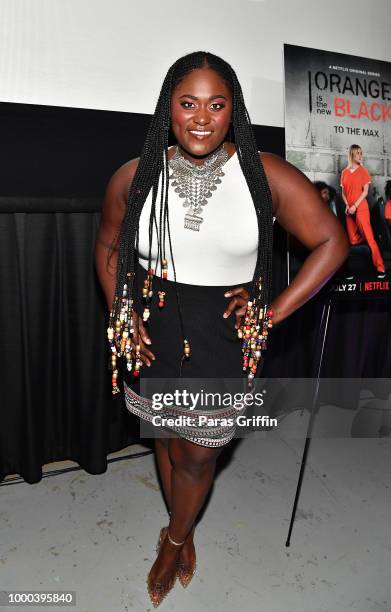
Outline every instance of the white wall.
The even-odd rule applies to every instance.
[[[391,61],[390,40],[391,0],[179,0],[0,0],[0,101],[5,101],[147,113],[152,114],[162,79],[169,65],[178,57],[190,51],[202,49],[221,55],[233,65],[241,81],[252,121],[257,124],[283,126],[283,42]]]

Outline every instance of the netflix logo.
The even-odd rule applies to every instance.
[[[390,287],[389,286],[389,281],[367,281],[363,283],[363,290],[367,292],[368,291],[388,291]]]

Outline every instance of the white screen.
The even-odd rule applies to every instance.
[[[283,42],[390,61],[389,26],[391,22],[391,2],[387,0],[324,0],[197,0],[196,4],[178,0],[148,1],[136,2],[132,0],[0,0],[0,101],[4,101],[144,113],[152,113],[164,74],[172,62],[185,53],[196,50],[208,50],[221,56],[232,64],[238,74],[253,124],[283,126]]]

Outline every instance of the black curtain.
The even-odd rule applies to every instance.
[[[0,116],[3,144],[0,162],[0,284],[1,289],[0,352],[1,391],[0,404],[0,480],[10,473],[18,473],[30,484],[42,479],[42,464],[71,458],[91,474],[103,473],[107,468],[106,455],[139,440],[138,420],[126,411],[122,394],[112,397],[106,337],[107,307],[94,270],[94,243],[105,185],[116,168],[139,153],[150,118],[145,115],[0,103]],[[338,303],[332,311],[323,376],[388,377],[391,371],[391,356],[389,336],[390,316],[389,300],[372,299],[367,301]],[[326,294],[321,293],[273,330],[263,374],[274,377],[305,377],[313,374],[313,356],[321,310]],[[283,289],[287,281],[284,232],[276,223],[275,235],[273,291],[275,295]],[[284,130],[255,125],[259,148],[284,156]]]
[[[121,164],[138,155],[150,120],[150,116],[87,110],[4,103],[0,107],[2,142],[0,165],[0,283],[1,290],[0,349],[1,393],[0,398],[0,480],[10,473],[20,474],[29,484],[42,479],[42,464],[70,458],[90,473],[103,473],[107,468],[107,455],[139,440],[138,420],[126,411],[122,394],[112,397],[106,337],[107,307],[94,268],[94,243],[105,185],[111,175]]]
[[[0,274],[2,290],[2,311],[0,322],[2,389],[1,393],[0,464],[1,478],[11,473],[19,473],[28,483],[36,482],[42,478],[42,465],[55,460],[73,459],[90,473],[103,473],[107,468],[106,455],[137,440],[138,427],[123,407],[123,395],[112,397],[105,332],[106,320],[105,302],[95,274],[93,247],[99,213],[85,211],[86,205],[97,207],[97,203],[49,198],[45,203],[25,198],[18,202],[6,202],[16,210],[23,208],[29,212],[1,213],[0,218]]]

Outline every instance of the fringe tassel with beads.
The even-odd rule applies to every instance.
[[[243,365],[243,371],[247,372],[248,386],[252,386],[254,378],[261,363],[262,357],[262,351],[266,350],[267,344],[268,331],[272,326],[273,311],[268,305],[261,305],[260,298],[262,283],[261,278],[258,284],[258,293],[253,301],[248,301],[246,313],[240,326],[237,333],[238,338],[242,340]]]
[[[142,290],[142,295],[144,303],[143,322],[146,323],[150,316],[150,305],[153,295],[153,277],[155,273],[153,267],[148,269],[147,277],[144,281],[144,286]]]
[[[109,367],[112,371],[112,394],[121,393],[117,383],[118,375],[118,371],[117,362],[119,358],[126,357],[126,366],[128,371],[132,371],[131,338],[134,332],[133,325],[133,301],[128,294],[128,284],[132,273],[127,273],[128,282],[124,284],[122,293],[120,313],[118,318],[114,321],[114,316],[119,300],[116,294],[114,301],[113,308],[110,314],[109,323],[107,330],[107,335],[111,352]],[[137,365],[137,354],[136,356],[136,367]]]

